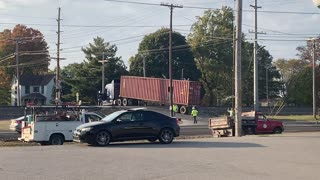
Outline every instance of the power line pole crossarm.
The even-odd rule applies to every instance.
[[[172,71],[172,20],[173,8],[183,8],[183,6],[179,5],[177,5],[161,3],[160,5],[162,6],[166,6],[170,8],[170,24],[169,41],[169,75],[170,83],[169,87],[170,93],[169,97],[170,99],[170,115],[172,118],[173,114],[173,88]]]

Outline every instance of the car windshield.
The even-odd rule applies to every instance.
[[[124,112],[126,111],[117,111],[115,112],[114,112],[108,115],[101,120],[102,121],[109,122],[113,120],[118,116]]]

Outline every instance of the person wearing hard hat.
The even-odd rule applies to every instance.
[[[191,116],[193,117],[194,123],[195,124],[197,124],[197,118],[198,112],[195,107],[192,107]]]

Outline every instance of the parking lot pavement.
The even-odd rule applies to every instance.
[[[320,133],[293,133],[291,134],[235,137],[225,138],[192,139],[186,140],[178,140],[168,145],[159,144],[157,143],[151,144],[147,142],[134,142],[116,143],[106,147],[93,147],[82,144],[55,146],[11,147],[4,147],[0,148],[0,180],[28,179],[37,180],[43,179],[50,180],[62,179],[69,180],[75,179],[79,180],[96,179],[128,180],[155,179],[167,180],[186,179],[208,180],[217,179],[257,179],[261,180],[280,179],[306,179],[310,180],[319,178],[320,159],[319,155],[320,143]]]

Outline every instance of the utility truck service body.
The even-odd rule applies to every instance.
[[[148,102],[152,102],[162,104],[169,104],[170,100],[170,79],[152,78],[148,77],[126,76],[121,76],[120,81],[112,81],[112,83],[106,85],[107,98],[112,101],[117,105],[122,105],[124,106],[138,104],[145,104]],[[178,105],[178,109],[180,113],[184,114],[188,112],[192,106],[200,104],[200,96],[201,86],[200,82],[195,81],[183,80],[173,80],[173,103]]]
[[[72,141],[73,137],[73,132],[79,125],[90,122],[99,121],[104,117],[92,112],[83,112],[76,117],[72,118],[63,116],[55,115],[34,115],[33,121],[23,127],[22,128],[20,141],[31,142],[38,142],[43,145],[49,144],[52,145],[62,145],[66,141]]]
[[[276,133],[282,133],[284,129],[283,122],[268,119],[265,115],[260,112],[252,111],[250,112],[245,112],[241,114],[242,124],[242,131],[243,135],[250,134]],[[229,116],[223,116],[225,117],[210,118],[209,121],[209,127],[212,131],[212,135],[215,137],[226,136],[234,136],[235,126],[234,118]]]

